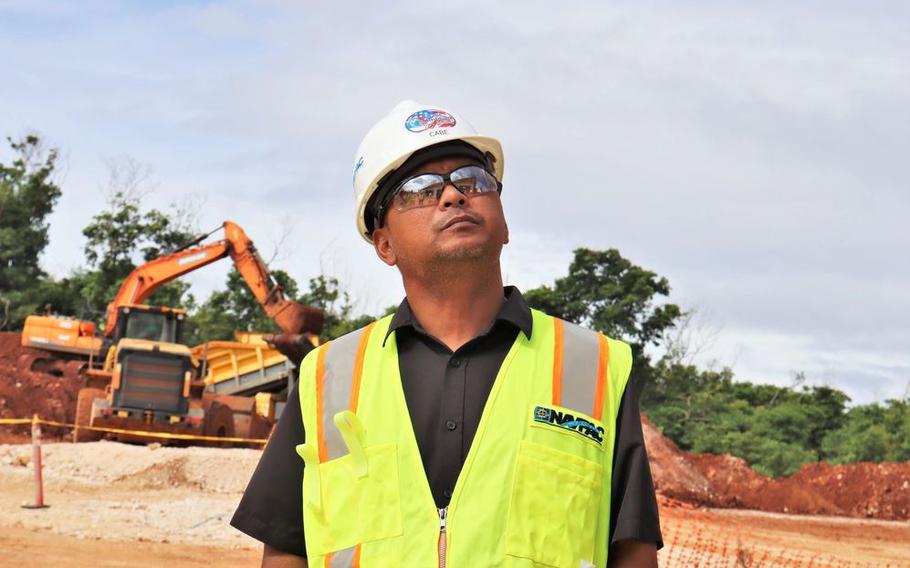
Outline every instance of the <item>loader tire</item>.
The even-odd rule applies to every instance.
[[[91,425],[91,417],[93,401],[97,398],[104,398],[104,391],[101,389],[89,388],[83,388],[78,392],[77,399],[75,422],[75,427],[73,431],[73,442],[76,443],[98,441],[103,437],[103,433],[84,428]]]

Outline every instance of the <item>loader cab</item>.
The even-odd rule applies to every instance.
[[[115,351],[106,357],[111,373],[109,404],[103,409],[102,416],[113,420],[142,420],[149,428],[154,422],[175,425],[183,423],[190,413],[189,399],[192,382],[198,371],[187,346],[181,344],[181,333],[186,314],[185,310],[171,308],[134,304],[118,307],[115,332],[112,337]]]
[[[177,344],[181,343],[182,329],[186,314],[185,310],[172,308],[141,305],[131,305],[118,308],[116,332],[113,340],[118,341],[123,338],[138,339],[159,342]]]

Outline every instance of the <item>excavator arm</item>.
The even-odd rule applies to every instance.
[[[203,245],[198,244],[209,235],[202,235],[175,252],[155,259],[138,267],[125,279],[113,301],[108,305],[105,335],[113,335],[117,320],[118,309],[123,306],[143,303],[152,293],[165,284],[179,277],[225,257],[229,255],[253,294],[270,318],[274,320],[283,333],[275,338],[298,336],[308,334],[318,335],[322,328],[324,316],[321,311],[288,299],[280,285],[274,281],[251,240],[238,224],[226,220],[223,225],[225,239]]]
[[[266,313],[285,334],[320,333],[323,323],[323,315],[321,310],[304,306],[295,301],[287,299],[282,288],[271,276],[252,242],[240,226],[227,220],[224,224],[226,240],[229,244],[229,253],[237,269]]]
[[[163,285],[183,275],[223,258],[229,254],[229,243],[225,240],[205,245],[187,249],[154,259],[134,269],[123,282],[118,292],[107,308],[106,319],[105,336],[113,335],[117,320],[118,309],[123,306],[144,303],[147,298]]]

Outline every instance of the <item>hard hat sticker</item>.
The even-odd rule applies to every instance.
[[[414,113],[409,116],[405,122],[405,126],[409,131],[417,133],[435,129],[455,126],[456,122],[455,118],[450,114],[442,110],[430,109],[426,109]]]
[[[353,178],[357,179],[356,178],[357,173],[364,163],[364,159],[361,155],[355,165],[353,172]]]

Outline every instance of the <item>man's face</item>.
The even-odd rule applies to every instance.
[[[403,272],[412,268],[418,272],[424,267],[441,263],[477,260],[494,257],[498,259],[502,246],[508,242],[508,232],[498,192],[478,194],[468,197],[459,191],[451,184],[447,184],[437,204],[401,210],[390,207],[383,227],[373,230],[373,241],[380,258],[389,265],[397,265]],[[425,164],[411,172],[409,177],[425,173],[435,173],[446,174],[459,167],[479,163],[468,158],[443,158]]]

